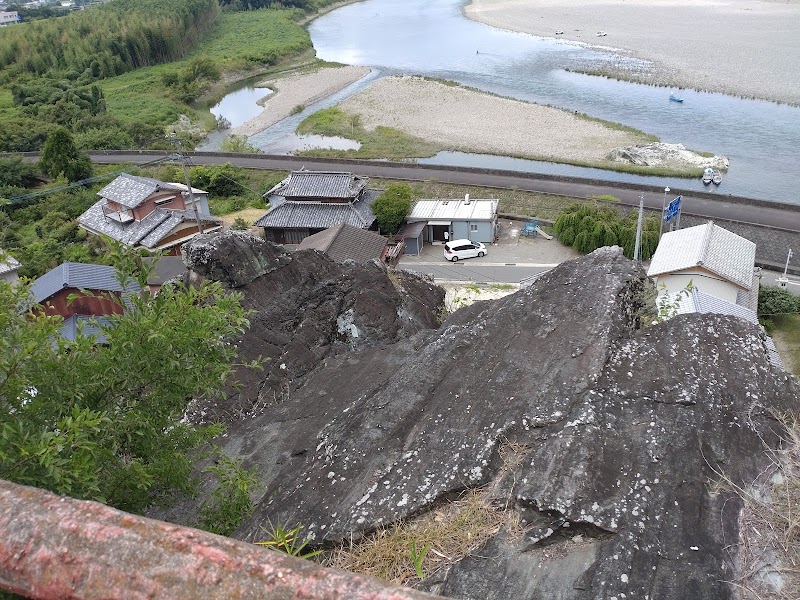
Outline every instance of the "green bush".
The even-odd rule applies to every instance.
[[[603,246],[620,245],[626,257],[632,258],[634,252],[637,221],[635,212],[631,212],[627,217],[622,217],[614,208],[599,208],[586,204],[577,204],[562,211],[556,219],[553,229],[559,240],[565,245],[573,247],[576,251],[585,254]],[[641,259],[649,260],[655,252],[658,242],[659,224],[657,218],[647,218],[643,225],[641,241]]]
[[[372,210],[375,215],[381,229],[386,235],[394,235],[400,228],[405,218],[409,213],[411,209],[411,189],[409,185],[405,184],[389,184],[386,189],[374,202],[372,206]]]

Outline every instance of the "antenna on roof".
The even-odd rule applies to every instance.
[[[190,201],[192,205],[199,234],[204,233],[202,224],[194,197],[186,163],[185,156],[181,152],[181,141],[174,132],[171,132],[166,138],[175,144],[177,152],[177,156],[181,162],[182,168],[184,175]]]

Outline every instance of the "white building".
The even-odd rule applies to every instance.
[[[706,224],[664,234],[651,261],[647,275],[654,278],[660,295],[667,294],[674,295],[686,289],[690,282],[694,289],[733,304],[737,304],[755,311],[757,307],[758,279],[754,265],[756,244],[710,222]]]
[[[0,12],[0,26],[4,26],[18,23],[19,19],[18,14],[15,10],[10,12]]]
[[[498,199],[470,199],[467,194],[464,198],[432,200],[419,200],[405,220],[408,224],[426,222],[426,229],[423,235],[424,242],[443,242],[449,239],[465,239],[486,243],[493,243],[497,236],[497,215]]]

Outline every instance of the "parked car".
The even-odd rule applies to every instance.
[[[461,259],[476,257],[482,257],[487,254],[487,250],[484,244],[479,242],[474,242],[467,239],[461,239],[448,241],[444,246],[444,257],[450,261],[455,262]]]

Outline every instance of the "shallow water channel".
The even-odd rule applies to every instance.
[[[250,141],[269,153],[288,153],[300,148],[305,142],[292,139],[294,128],[302,118],[324,106],[330,106],[362,88],[372,77],[401,73],[438,77],[509,97],[579,111],[595,117],[628,125],[658,136],[664,142],[684,144],[688,148],[729,156],[730,168],[717,192],[800,204],[800,195],[797,191],[800,171],[795,155],[800,144],[800,108],[763,101],[744,100],[725,95],[682,90],[683,104],[669,102],[670,89],[629,83],[573,73],[565,69],[600,65],[604,62],[626,60],[573,43],[501,30],[466,19],[461,12],[462,0],[368,0],[338,9],[313,21],[309,29],[319,59],[374,67],[373,76],[306,110],[252,137]],[[501,168],[673,186],[685,189],[704,189],[699,181],[621,175],[607,171],[449,152],[419,162]]]

